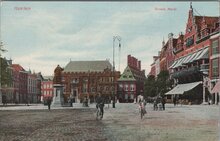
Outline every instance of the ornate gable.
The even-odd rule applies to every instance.
[[[135,81],[135,78],[133,73],[132,72],[131,68],[128,66],[127,66],[124,71],[122,75],[121,76],[118,81]]]

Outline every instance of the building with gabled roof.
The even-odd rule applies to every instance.
[[[117,85],[116,83],[120,75],[120,71],[111,71],[113,70],[112,66],[108,60],[100,60],[96,61],[71,61],[65,66],[63,71],[62,72],[62,82],[64,86],[64,99],[66,103],[69,99],[70,100],[74,102],[82,102],[85,97],[87,97],[88,98],[90,102],[94,102],[95,98],[98,94],[99,93],[107,100],[108,100],[113,97],[113,92],[114,90],[116,94]]]
[[[144,90],[144,81],[146,80],[145,71],[143,70],[141,70],[141,61],[130,55],[129,54],[127,58],[128,62],[127,67],[126,67],[118,80],[118,89],[117,91],[119,102],[135,102],[137,98],[138,95],[143,94]]]
[[[27,96],[28,92],[27,85],[28,77],[28,73],[21,65],[17,64],[12,64],[11,66],[12,70],[13,82],[14,89],[13,98],[13,102],[18,103],[25,103],[27,102],[28,94]]]
[[[217,66],[218,59],[213,59],[212,54],[212,40],[209,38],[214,36],[219,33],[219,17],[200,16],[194,15],[194,10],[191,3],[188,14],[188,18],[185,30],[185,33],[183,38],[184,42],[182,46],[178,48],[178,52],[175,53],[175,62],[169,67],[172,71],[171,76],[174,80],[175,84],[180,89],[182,88],[177,84],[187,84],[194,83],[202,81],[204,85],[196,85],[188,90],[191,95],[191,100],[197,103],[205,102],[212,98],[207,92],[207,91],[211,92],[212,87],[211,83],[212,79],[210,77],[213,73],[210,68],[214,63],[216,70]],[[216,45],[213,47],[218,50],[219,44],[217,42],[219,37],[215,38]],[[184,94],[181,98],[186,98]],[[214,61],[216,62],[211,62],[211,66],[209,61]],[[181,90],[181,94],[185,93]],[[215,70],[214,73],[218,75]],[[215,54],[219,54],[216,51]],[[189,91],[193,89],[195,91]],[[201,83],[196,83],[199,84]]]

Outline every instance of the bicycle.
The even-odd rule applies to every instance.
[[[146,111],[144,107],[143,102],[140,106],[140,110],[141,118],[141,120],[146,113]]]
[[[100,105],[98,105],[96,113],[96,118],[97,120],[101,120],[103,118],[103,114],[101,110]]]

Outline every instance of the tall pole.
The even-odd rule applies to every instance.
[[[115,40],[117,39],[119,43],[119,49],[121,47],[120,40],[121,42],[121,37],[119,36],[113,36],[113,71],[112,69],[113,73],[113,78],[112,82],[113,80],[112,84],[113,82],[113,87],[112,94],[113,98],[112,107],[115,108],[115,62],[114,58],[115,54]]]
[[[205,76],[203,74],[203,104],[205,104],[205,94],[206,82]]]
[[[2,47],[1,36],[1,25],[0,28],[0,104],[2,104],[2,94],[1,90],[2,92],[1,87],[1,73],[2,75],[1,71],[2,67],[1,62],[2,64],[1,53],[2,49],[3,45]],[[0,0],[0,26],[1,24],[1,12],[2,4],[2,0]]]

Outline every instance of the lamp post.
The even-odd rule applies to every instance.
[[[206,100],[205,99],[205,93],[207,85],[206,85],[208,77],[208,72],[204,71],[202,71],[203,81],[203,100],[202,104],[207,104]]]
[[[113,80],[112,84],[113,82],[113,87],[112,94],[113,98],[112,107],[115,108],[115,62],[114,58],[115,54],[115,41],[118,40],[119,44],[119,50],[121,46],[120,40],[121,42],[121,37],[119,36],[113,36],[113,71],[112,69],[113,73],[112,71],[113,75]]]

